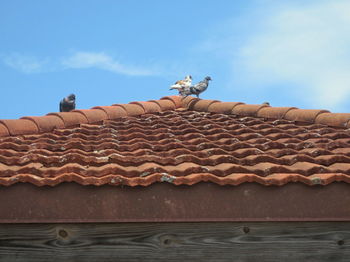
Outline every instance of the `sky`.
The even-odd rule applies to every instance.
[[[58,111],[59,100],[73,92],[77,98],[77,109],[87,109],[91,107],[150,100],[176,94],[175,90],[169,90],[169,85],[191,73],[194,84],[209,75],[212,79],[207,91],[201,94],[201,98],[257,104],[269,102],[271,106],[293,106],[306,109],[327,109],[333,112],[350,112],[350,0],[246,0],[242,1],[220,0],[72,0],[68,1],[52,0],[47,1],[39,0],[0,0],[0,119],[14,119],[26,116],[39,116]]]

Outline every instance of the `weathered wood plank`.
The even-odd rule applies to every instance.
[[[334,261],[350,261],[350,222],[295,222],[234,223],[150,223],[90,224],[0,224],[0,261],[29,261],[153,261],[239,261],[243,262],[258,261],[301,261],[305,262]]]

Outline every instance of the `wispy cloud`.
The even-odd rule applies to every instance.
[[[233,76],[241,81],[248,83],[254,88],[267,88],[272,85],[290,86],[292,84],[295,88],[287,92],[292,92],[311,106],[339,108],[350,98],[350,25],[350,1],[334,0],[332,1],[314,1],[307,4],[296,4],[292,2],[288,5],[267,8],[256,20],[255,28],[248,34],[240,33],[241,38],[237,37],[237,27],[226,28],[227,31],[223,38],[205,42],[204,48],[210,49],[214,52],[224,52],[225,58],[229,60]],[[242,17],[243,20],[248,20],[248,17]]]
[[[122,64],[111,56],[102,52],[76,52],[71,55],[59,58],[43,58],[16,53],[9,55],[2,56],[3,63],[8,66],[23,73],[29,74],[60,71],[66,69],[75,69],[94,68],[109,71],[117,74],[133,76],[150,76],[159,74],[159,70],[157,70],[155,66],[141,67]]]
[[[40,59],[34,56],[29,56],[16,53],[13,54],[4,56],[3,55],[3,60],[4,64],[14,69],[27,74],[38,73],[49,71],[48,65],[49,61],[49,59],[48,58]]]
[[[104,53],[86,52],[77,52],[72,55],[63,59],[61,64],[66,68],[71,68],[75,69],[82,68],[96,68],[109,71],[120,74],[134,76],[148,76],[157,74],[154,70],[131,66],[125,65],[116,60],[112,57]]]

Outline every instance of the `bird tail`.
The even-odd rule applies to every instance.
[[[174,89],[178,90],[182,89],[182,87],[177,85],[172,85],[169,90],[174,90]]]

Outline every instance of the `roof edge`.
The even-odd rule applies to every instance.
[[[195,173],[187,176],[177,177],[167,173],[156,173],[143,177],[127,177],[116,174],[111,174],[100,177],[92,177],[87,179],[79,175],[66,173],[53,178],[44,178],[29,174],[21,174],[10,177],[0,177],[0,186],[10,186],[17,183],[30,183],[37,186],[56,186],[64,182],[74,182],[81,185],[87,185],[100,186],[104,185],[121,186],[128,186],[132,187],[139,186],[148,186],[155,183],[169,183],[177,186],[182,185],[191,185],[203,182],[209,182],[223,186],[226,185],[236,186],[247,182],[252,183],[252,182],[266,186],[281,186],[286,184],[299,182],[311,186],[322,185],[324,186],[336,182],[342,182],[350,184],[350,176],[342,173],[319,173],[306,177],[296,173],[276,173],[263,177],[257,175],[253,173],[234,173],[223,177],[219,177],[209,173]]]

